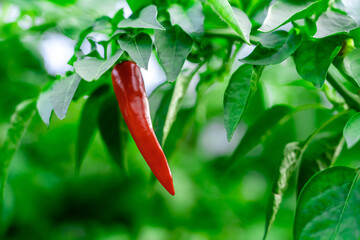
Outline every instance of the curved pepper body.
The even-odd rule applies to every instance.
[[[133,61],[126,61],[115,66],[112,71],[112,81],[116,97],[122,114],[130,132],[140,152],[156,177],[162,185],[171,195],[175,195],[172,176],[164,153],[157,139],[153,129],[150,116],[149,105],[140,68]]]

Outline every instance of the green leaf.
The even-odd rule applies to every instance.
[[[133,37],[126,35],[121,36],[119,40],[118,39],[121,49],[127,52],[130,56],[141,68],[148,69],[148,64],[152,49],[152,40],[149,35],[144,33],[141,33]]]
[[[173,25],[177,24],[188,34],[195,37],[200,36],[203,34],[204,30],[204,18],[205,18],[203,14],[202,5],[200,2],[196,2],[194,5],[187,9],[185,9],[181,6],[177,4],[173,4],[168,10],[169,14],[170,14],[171,24]]]
[[[140,28],[145,29],[143,28],[158,29],[165,30],[163,26],[157,21],[157,9],[155,5],[151,5],[144,8],[137,14],[132,15],[130,18],[122,20],[118,25],[119,28]]]
[[[318,1],[311,1],[301,2],[300,4],[296,4],[289,1],[280,0],[271,5],[268,11],[267,17],[265,19],[262,25],[258,30],[264,32],[268,32],[276,29],[285,24],[299,19],[303,19],[311,16],[315,13],[321,11],[322,7],[322,2],[327,2],[322,0]]]
[[[279,30],[277,31],[266,33],[262,33],[262,35],[260,37],[259,41],[262,46],[266,48],[277,48],[277,49],[283,46],[286,41],[289,37],[289,33],[283,30]]]
[[[191,37],[182,30],[179,26],[175,25],[165,31],[155,30],[155,45],[158,57],[160,62],[163,67],[168,81],[171,82],[175,81],[184,63],[186,58],[189,54],[191,50],[192,46],[192,41]]]
[[[344,129],[343,135],[344,135],[347,145],[348,148],[350,148],[354,146],[360,139],[360,113],[357,113],[348,121]]]
[[[36,104],[34,100],[26,100],[17,105],[16,109],[11,118],[9,127],[7,131],[6,137],[0,149],[0,213],[1,211],[2,203],[4,195],[4,191],[9,169],[10,163],[17,149],[20,144],[21,138],[24,134],[27,128],[31,121],[36,109]]]
[[[250,44],[250,39],[251,23],[247,15],[240,10],[239,9],[233,10],[230,4],[227,0],[208,0],[207,2],[211,5],[215,13],[231,27],[246,43]]]
[[[250,86],[251,78],[253,73],[253,69],[252,65],[244,64],[239,67],[233,74],[230,79],[229,83],[226,89],[224,96],[224,120],[225,126],[227,133],[227,137],[228,141],[230,141],[241,119],[245,109],[246,103],[247,103],[250,91]]]
[[[304,41],[296,51],[295,50],[294,59],[297,71],[302,78],[313,83],[316,88],[321,88],[324,82],[329,68],[333,60],[340,50],[342,43],[342,38],[336,37],[337,36],[316,40],[318,41]]]
[[[77,145],[76,150],[76,157],[75,172],[78,174],[80,170],[84,157],[93,138],[95,131],[97,127],[98,119],[98,114],[103,94],[109,89],[108,85],[104,85],[95,90],[88,98],[83,106],[80,119],[78,131]]]
[[[115,163],[123,170],[124,166],[125,137],[128,133],[125,126],[123,126],[124,122],[122,121],[118,104],[116,98],[113,94],[106,98],[101,104],[98,116],[99,131],[107,149]]]
[[[336,120],[343,119],[348,113],[348,111],[343,111],[333,116],[321,124],[305,141],[301,142],[297,142],[286,144],[284,152],[284,157],[281,162],[276,180],[274,183],[272,192],[269,203],[268,208],[266,219],[265,231],[264,238],[265,239],[269,229],[274,221],[281,202],[282,201],[282,197],[287,187],[289,179],[294,172],[296,168],[297,163],[302,159],[304,153],[308,148],[313,139],[327,127],[330,127]]]
[[[302,145],[298,142],[288,143],[285,147],[284,152],[284,156],[280,163],[279,170],[277,173],[276,179],[274,183],[268,206],[268,209],[266,214],[266,218],[265,231],[263,239],[265,239],[270,228],[274,221],[279,208],[282,201],[283,195],[287,187],[289,179],[295,170],[296,164],[301,156],[302,150]]]
[[[317,31],[315,35],[314,34],[314,38],[322,38],[335,34],[344,33],[348,33],[353,29],[354,29],[360,26],[350,17],[346,15],[336,12],[331,11],[327,11],[320,16],[316,23]]]
[[[250,55],[240,60],[245,63],[256,65],[264,65],[277,64],[282,62],[286,59],[292,54],[293,54],[300,45],[302,40],[301,35],[296,32],[298,31],[293,31],[288,37],[284,43],[280,48],[269,48],[265,47],[260,44],[256,47]]]
[[[358,48],[354,50],[346,57],[349,61],[349,70],[351,74],[359,86],[360,86],[360,48]]]
[[[50,123],[50,119],[53,109],[53,107],[51,103],[51,97],[52,89],[51,87],[45,90],[46,91],[41,92],[38,98],[36,105],[38,112],[43,122],[44,122],[48,127]]]
[[[105,60],[101,60],[96,58],[89,58],[80,60],[74,63],[75,72],[79,74],[83,79],[87,81],[91,81],[99,79],[105,72],[111,68],[120,57],[122,55],[123,51],[124,50],[118,50],[113,56]]]
[[[65,118],[67,111],[72,99],[79,84],[81,80],[80,76],[76,74],[72,75],[54,83],[50,98],[51,104],[53,107],[55,113],[58,117],[61,120]]]
[[[360,195],[359,170],[345,167],[331,167],[313,176],[305,186],[300,195],[297,205],[294,224],[294,240],[321,239],[360,239],[360,208],[359,201]]]

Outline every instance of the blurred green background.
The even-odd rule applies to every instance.
[[[304,139],[331,114],[326,108],[300,111],[290,116],[289,120],[269,130],[265,138],[257,140],[254,149],[250,145],[245,155],[229,159],[250,125],[254,124],[268,108],[280,104],[294,107],[311,104],[321,104],[325,107],[332,108],[323,93],[300,79],[291,59],[281,64],[267,67],[264,71],[259,88],[232,141],[228,144],[223,123],[223,96],[229,76],[211,86],[203,95],[195,106],[194,97],[190,90],[187,101],[170,134],[166,151],[173,175],[176,195],[171,197],[154,178],[130,136],[126,146],[126,172],[121,169],[112,161],[98,132],[86,154],[80,177],[74,177],[76,139],[79,120],[84,98],[72,102],[66,118],[61,121],[53,115],[49,129],[36,113],[12,161],[6,190],[4,208],[0,224],[0,239],[99,239],[103,240],[136,239],[152,240],[167,239],[261,239],[264,229],[266,208],[276,169],[286,143]],[[17,0],[2,0],[0,4],[0,88],[2,92],[0,103],[0,143],[5,139],[9,120],[17,104],[26,99],[36,98],[48,80],[71,69],[66,63],[73,53],[73,46],[81,30],[92,24],[95,18],[104,15],[112,16],[119,8],[128,6],[124,1],[66,0],[37,1]],[[286,194],[273,228],[270,232],[268,239],[291,239],[295,202],[294,183]],[[143,71],[149,93],[166,78],[157,63],[156,59],[152,59],[149,72]],[[354,160],[359,157],[358,146],[341,153],[336,164],[356,167]],[[162,96],[160,91],[154,91],[150,97],[150,110],[154,113]],[[246,54],[247,49],[240,52]]]

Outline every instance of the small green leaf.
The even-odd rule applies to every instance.
[[[211,5],[215,13],[231,27],[246,43],[250,44],[250,39],[251,23],[249,19],[245,13],[244,13],[239,9],[233,10],[230,4],[227,0],[208,0],[207,2]]]
[[[148,64],[152,49],[152,40],[149,35],[144,33],[140,33],[134,37],[131,37],[127,35],[120,37],[119,42],[121,49],[127,52],[130,56],[141,68],[148,69]]]
[[[359,177],[360,171],[346,167],[332,167],[320,172],[311,178],[302,191],[298,200],[297,205],[294,224],[294,240],[324,239],[360,239],[360,207],[359,203],[360,191],[360,186]]]
[[[165,30],[163,26],[157,21],[157,9],[155,5],[151,5],[142,9],[139,13],[139,14],[132,15],[130,18],[122,20],[118,25],[119,28],[142,28],[158,29]]]
[[[50,123],[50,119],[53,109],[53,107],[51,103],[51,95],[52,89],[51,87],[45,90],[46,91],[41,92],[37,101],[36,106],[39,114],[43,122],[44,122],[48,127]]]
[[[317,31],[315,35],[314,34],[314,38],[323,38],[334,34],[343,33],[349,33],[351,30],[356,28],[360,26],[359,24],[357,24],[355,20],[348,16],[340,13],[331,11],[327,11],[320,16],[316,23]]]
[[[120,57],[122,55],[123,51],[124,50],[118,50],[113,56],[105,60],[101,60],[96,58],[89,58],[80,60],[74,63],[75,72],[79,74],[83,79],[87,81],[91,81],[99,79],[105,72],[111,68]]]
[[[304,41],[300,46],[295,52],[294,59],[297,71],[302,78],[313,83],[316,88],[321,88],[324,82],[329,68],[333,60],[340,50],[342,43],[342,38],[334,36],[322,39],[315,41]]]
[[[224,120],[225,126],[227,133],[227,137],[228,141],[230,141],[241,119],[245,109],[246,103],[247,103],[250,91],[250,86],[251,78],[253,71],[252,65],[244,64],[239,67],[233,74],[230,79],[229,83],[226,89],[224,96]]]
[[[240,60],[245,63],[256,65],[264,65],[277,64],[282,62],[286,59],[293,54],[300,45],[302,40],[301,35],[296,32],[297,31],[293,31],[288,37],[284,43],[280,48],[267,48],[259,44],[253,51],[250,55]]]
[[[185,9],[181,6],[177,4],[172,5],[168,10],[169,14],[170,14],[171,24],[173,25],[177,24],[188,34],[192,36],[200,36],[203,34],[204,30],[204,17],[202,8],[202,4],[200,2],[196,2],[193,6],[187,9]]]
[[[78,136],[77,140],[75,172],[78,174],[80,170],[84,157],[93,138],[95,131],[97,127],[98,118],[98,114],[103,94],[108,90],[108,85],[104,85],[95,90],[88,98],[83,106],[80,119],[78,131]]]
[[[343,132],[347,145],[348,148],[350,148],[354,146],[360,139],[360,113],[357,113],[348,121],[344,129],[344,132]]]
[[[9,169],[10,163],[20,143],[21,138],[24,134],[27,128],[31,121],[36,109],[36,104],[34,100],[27,100],[17,105],[16,109],[12,116],[10,121],[10,125],[7,131],[6,137],[0,149],[0,213],[3,203],[4,191]]]
[[[265,239],[269,230],[275,219],[275,217],[279,209],[280,205],[282,201],[283,195],[287,187],[289,179],[295,170],[296,164],[301,156],[302,152],[302,145],[298,142],[289,143],[285,146],[284,153],[284,157],[280,163],[279,170],[277,173],[276,179],[273,186],[272,192],[268,206],[268,209],[266,214],[266,218],[265,231],[263,239]]]
[[[321,2],[326,2],[321,0],[319,1],[306,1],[299,4],[295,4],[288,1],[280,0],[270,6],[267,16],[262,25],[258,30],[264,32],[268,32],[276,29],[285,24],[299,19],[303,19],[312,16],[316,12],[321,11],[322,7]]]
[[[189,54],[191,50],[192,46],[192,41],[191,37],[182,30],[179,26],[176,25],[164,31],[160,30],[155,30],[155,45],[158,57],[160,62],[163,67],[168,81],[171,82],[175,81],[184,63],[186,58]]]
[[[65,118],[67,111],[72,99],[79,84],[81,80],[81,78],[78,74],[74,74],[72,75],[54,83],[50,98],[51,104],[53,107],[55,113],[58,117],[61,120]]]
[[[118,104],[116,98],[113,94],[106,98],[101,104],[98,116],[99,131],[107,149],[115,163],[121,168],[119,169],[124,169],[124,155],[125,147],[124,145],[125,137],[128,133],[125,125],[122,129],[123,120],[122,122]]]

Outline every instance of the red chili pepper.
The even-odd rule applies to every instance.
[[[168,165],[167,160],[154,132],[150,116],[149,105],[140,68],[133,61],[126,61],[115,66],[112,71],[112,81],[114,89],[121,112],[132,136],[139,150],[156,177],[163,186],[171,195],[175,195],[172,176]]]

